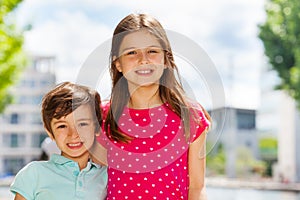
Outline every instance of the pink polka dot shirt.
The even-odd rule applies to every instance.
[[[114,199],[118,200],[125,199],[168,199],[170,200],[187,199],[189,182],[188,171],[188,148],[190,142],[186,142],[184,131],[183,124],[179,116],[174,113],[167,103],[160,106],[148,109],[133,109],[125,107],[118,123],[119,130],[133,138],[129,143],[117,142],[110,140],[105,133],[97,139],[108,151],[108,176],[107,199]],[[209,122],[205,117],[203,112],[199,108],[198,113],[199,120],[198,124],[191,120],[190,131],[191,143],[209,126]],[[106,113],[109,105],[105,104],[102,109]]]

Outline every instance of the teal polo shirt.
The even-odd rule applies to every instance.
[[[16,176],[14,181],[11,185],[10,190],[14,193],[18,193],[28,200],[100,200],[105,199],[106,195],[107,177],[107,167],[98,165],[89,161],[86,167],[81,172],[77,163],[60,155],[53,154],[49,161],[33,161],[20,170]]]

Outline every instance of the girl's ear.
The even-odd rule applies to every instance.
[[[120,65],[119,58],[118,60],[116,56],[113,56],[113,60],[117,70],[120,72],[122,72],[121,63]]]

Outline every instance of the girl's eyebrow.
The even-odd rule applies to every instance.
[[[76,121],[89,121],[93,119],[90,118],[79,118],[81,119],[76,119]]]
[[[128,50],[137,49],[151,48],[152,47],[159,48],[163,48],[159,45],[149,45],[151,46],[147,46],[142,48],[133,47],[129,47],[122,49],[121,53],[122,53]]]

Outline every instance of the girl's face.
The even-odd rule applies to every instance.
[[[82,105],[78,107],[78,108],[68,115],[59,119],[52,118],[51,122],[51,126],[54,138],[53,138],[56,142],[57,145],[60,149],[62,153],[61,154],[66,157],[72,160],[77,161],[83,158],[87,158],[89,154],[88,150],[92,145],[94,141],[95,129],[94,121],[92,113],[91,106],[89,105]]]
[[[123,73],[123,76],[127,79],[129,87],[134,86],[136,87],[141,86],[146,86],[152,84],[158,84],[159,80],[163,73],[164,69],[164,52],[160,44],[156,38],[153,35],[143,30],[141,31],[134,32],[125,36],[120,46],[119,55],[120,55],[115,64],[118,71]]]

